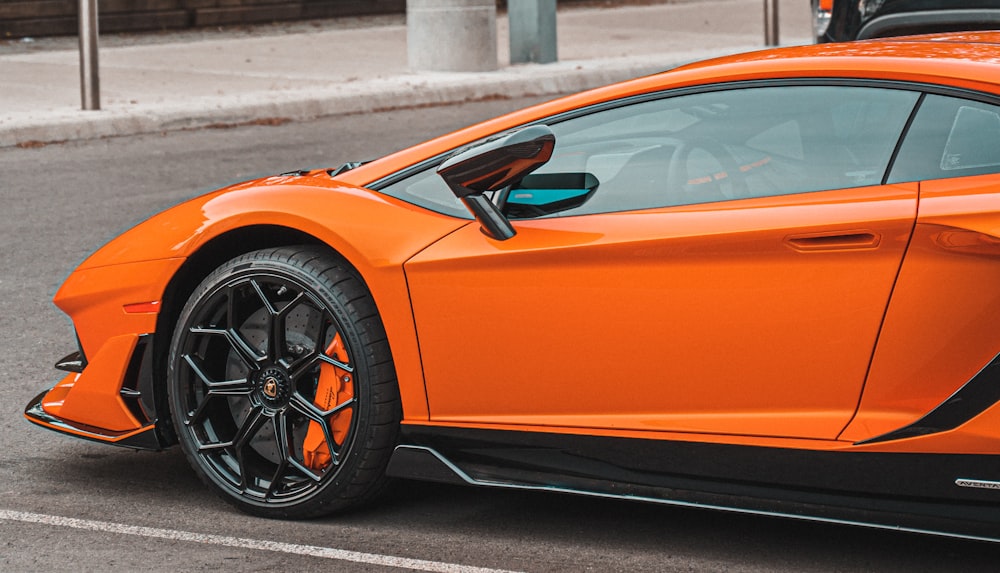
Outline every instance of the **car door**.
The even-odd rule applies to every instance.
[[[928,93],[916,114],[890,174],[890,182],[920,181],[920,206],[913,236],[889,307],[858,416],[844,434],[847,439],[858,440],[942,432],[963,424],[996,403],[995,376],[978,376],[1000,353],[1000,331],[995,327],[1000,310],[1000,189],[1000,107],[995,102],[970,100],[968,92],[959,97]]]
[[[839,86],[791,85],[719,90],[660,98],[601,109],[551,124],[558,140],[552,160],[537,173],[587,173],[601,183],[586,204],[548,216],[514,220],[517,235],[506,241],[491,240],[473,223],[438,241],[405,264],[423,364],[431,420],[446,423],[707,433],[831,439],[841,431],[855,411],[880,325],[916,214],[916,184],[881,185],[888,161],[918,95],[902,90]],[[506,211],[532,191],[514,190],[497,199]]]

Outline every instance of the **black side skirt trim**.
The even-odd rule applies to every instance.
[[[968,540],[1000,543],[1000,533],[991,527],[970,527],[968,522],[961,520],[928,519],[903,513],[894,513],[875,510],[859,510],[802,503],[794,503],[722,496],[689,491],[672,490],[668,493],[675,497],[664,497],[664,491],[653,488],[616,492],[612,489],[598,490],[578,489],[571,485],[565,486],[482,480],[465,473],[462,469],[435,450],[426,447],[401,445],[395,448],[387,474],[395,477],[462,485],[568,494],[657,504],[676,507],[789,519],[840,525],[858,526],[884,530],[931,535]]]
[[[386,471],[390,476],[448,483],[561,492],[772,515],[839,523],[854,523],[1000,541],[1000,491],[967,484],[1000,482],[1000,456],[808,450],[555,433],[428,426],[403,424],[400,442]]]

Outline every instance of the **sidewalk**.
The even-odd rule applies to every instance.
[[[405,23],[401,17],[373,19],[358,26],[328,21],[256,28],[252,32],[185,33],[100,41],[101,111],[80,111],[79,56],[74,37],[47,43],[39,50],[0,48],[0,147],[143,133],[226,124],[309,119],[322,116],[530,95],[551,95],[572,92],[659,71],[697,59],[763,48],[762,0],[690,0],[683,3],[640,6],[560,9],[558,16],[558,64],[509,65],[506,17],[498,17],[499,71],[483,73],[411,72],[407,67]],[[784,45],[808,42],[810,30],[808,1],[781,0],[781,40]]]

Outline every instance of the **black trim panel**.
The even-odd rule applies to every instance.
[[[391,476],[453,483],[552,490],[596,495],[697,504],[770,513],[774,507],[813,518],[849,519],[860,523],[889,522],[902,516],[914,524],[940,520],[932,529],[1000,539],[1000,491],[958,486],[956,480],[1000,481],[1000,456],[803,450],[584,435],[455,428],[404,424],[400,445],[387,471]]]
[[[149,414],[156,411],[152,398],[152,388],[145,389],[140,386],[144,375],[151,382],[150,367],[153,347],[151,335],[141,335],[138,339],[129,362],[120,392],[123,402],[135,418],[143,425],[155,422],[155,416]],[[144,397],[144,393],[149,395]]]
[[[983,523],[966,518],[964,508],[957,505],[954,517],[945,517],[921,515],[922,504],[918,502],[896,503],[893,509],[887,510],[883,507],[839,507],[817,499],[816,502],[793,502],[720,495],[688,490],[668,490],[652,487],[634,487],[611,483],[599,485],[592,482],[582,489],[571,479],[561,485],[551,485],[477,479],[433,449],[422,446],[400,445],[394,451],[388,474],[397,477],[428,480],[458,485],[468,485],[495,488],[539,491],[643,502],[670,506],[809,521],[840,525],[852,525],[903,532],[936,535],[977,541],[1000,542],[1000,530],[995,522]],[[934,513],[941,513],[942,506],[937,506]]]
[[[992,361],[950,397],[914,423],[888,433],[857,443],[866,444],[884,442],[937,433],[954,429],[980,414],[1000,401],[1000,353]]]
[[[728,493],[746,488],[767,488],[929,499],[980,501],[1000,504],[1000,491],[962,489],[955,486],[954,480],[962,477],[1000,480],[1000,456],[946,454],[885,453],[777,448],[726,444],[519,431],[471,429],[403,424],[400,443],[430,447],[446,456],[471,474],[484,479],[513,479],[517,481],[532,481],[525,477],[531,473],[564,474],[620,482],[666,487],[713,489]]]
[[[75,351],[56,362],[54,366],[56,369],[67,372],[78,373],[82,373],[86,365],[86,361],[81,351]]]
[[[906,121],[894,147],[880,183],[883,186],[887,185],[894,166],[912,125],[915,120],[920,109],[926,97],[926,92],[921,92],[910,113]],[[900,262],[900,269],[902,264],[902,259]],[[911,230],[911,238],[912,236],[912,228]]]

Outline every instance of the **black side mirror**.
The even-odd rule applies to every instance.
[[[484,194],[489,191],[496,191],[516,183],[530,173],[543,165],[550,159],[555,143],[555,136],[546,125],[531,126],[457,154],[443,163],[437,171],[455,195],[465,204],[480,223],[485,233],[494,239],[505,240],[514,236],[516,232],[508,220]]]

